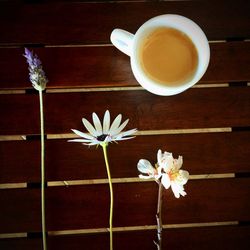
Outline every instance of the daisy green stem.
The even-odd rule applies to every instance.
[[[45,152],[44,133],[44,121],[43,102],[43,97],[42,90],[39,90],[39,94],[40,112],[40,119],[41,137],[41,206],[42,224],[42,232],[43,246],[43,250],[45,250],[47,249],[46,238],[46,232],[45,213],[45,190],[44,192],[45,184],[45,168],[44,164],[45,156]]]
[[[161,250],[162,248],[162,192],[163,186],[160,178],[159,182],[158,187],[159,185],[158,194],[157,211],[156,217],[157,223],[157,240],[159,241],[155,242],[155,243],[157,247],[157,250]]]
[[[102,149],[103,147],[103,151],[106,167],[108,177],[110,193],[110,215],[109,220],[110,242],[110,250],[113,250],[113,232],[112,228],[113,214],[113,192],[111,176],[110,171],[109,165],[108,161],[107,150],[108,143],[104,142],[105,143],[101,143]]]

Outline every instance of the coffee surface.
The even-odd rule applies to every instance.
[[[161,84],[172,86],[180,85],[186,82],[192,78],[195,73],[197,69],[198,61],[198,54],[195,46],[189,37],[185,34],[177,29],[165,27],[160,27],[151,32],[140,44],[139,54],[140,64],[144,72],[148,77],[157,82]]]

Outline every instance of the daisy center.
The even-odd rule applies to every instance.
[[[106,134],[101,134],[103,135],[97,136],[97,140],[100,141],[105,141],[105,140],[108,135]]]

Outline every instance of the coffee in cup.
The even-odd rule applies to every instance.
[[[114,29],[111,35],[111,40],[114,45],[123,52],[130,56],[132,70],[137,81],[146,89],[154,94],[167,96],[180,93],[189,88],[199,81],[205,72],[208,66],[210,55],[210,51],[207,38],[199,26],[189,19],[185,17],[177,15],[162,15],[151,19],[142,25],[134,35],[126,31],[119,29]]]

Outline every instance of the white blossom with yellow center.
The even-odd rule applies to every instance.
[[[182,156],[179,156],[178,159],[174,159],[172,153],[166,152],[162,153],[162,151],[158,149],[157,157],[158,163],[158,167],[159,167],[162,174],[162,178],[161,181],[164,187],[167,189],[171,186],[171,188],[176,198],[179,198],[181,194],[181,196],[185,196],[187,194],[184,190],[184,186],[187,182],[189,178],[189,172],[185,170],[181,170],[182,164],[183,164],[183,160]]]
[[[189,178],[189,174],[188,171],[180,169],[183,163],[183,159],[182,156],[179,156],[178,159],[174,159],[172,153],[166,152],[162,153],[162,151],[158,149],[157,158],[157,163],[154,168],[149,161],[144,159],[139,160],[137,167],[142,174],[139,175],[139,177],[145,179],[153,178],[159,183],[160,181],[167,190],[170,186],[176,198],[179,198],[181,194],[181,196],[185,196],[187,194],[184,190],[184,186],[187,182]]]

